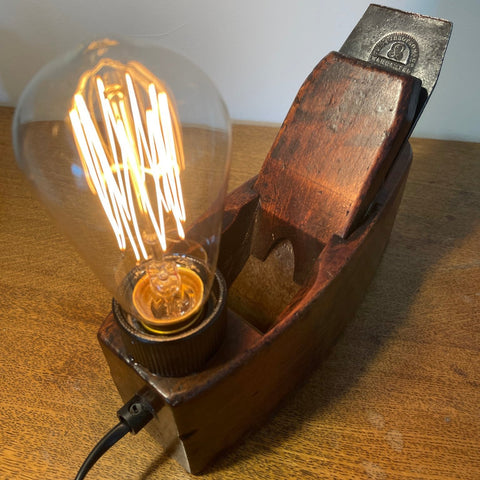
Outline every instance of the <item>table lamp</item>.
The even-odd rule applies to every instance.
[[[99,329],[98,337],[120,395],[126,403],[118,412],[119,424],[100,441],[78,474],[79,480],[108,447],[130,430],[135,433],[145,426],[187,471],[198,474],[214,457],[263,420],[279,402],[325,356],[360,303],[387,243],[413,156],[407,141],[436,83],[452,27],[449,22],[371,5],[340,51],[330,53],[315,68],[300,89],[258,175],[225,197],[229,169],[230,125],[226,109],[214,86],[198,68],[174,52],[109,38],[91,42],[53,62],[38,73],[22,95],[14,119],[14,143],[17,162],[52,215],[114,298],[112,310]]]

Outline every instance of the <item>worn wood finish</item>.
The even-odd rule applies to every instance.
[[[240,317],[230,311],[226,340],[218,353],[201,372],[187,377],[165,378],[152,375],[140,365],[130,362],[113,319],[110,315],[99,332],[99,337],[117,387],[126,402],[138,389],[148,386],[158,393],[164,404],[156,425],[152,424],[150,429],[156,429],[163,445],[189,471],[198,473],[223,450],[233,444],[245,433],[258,425],[279,401],[310,372],[328,352],[336,339],[356,310],[375,271],[388,239],[411,160],[411,152],[407,143],[391,172],[372,216],[350,239],[344,240],[337,236],[332,237],[318,258],[310,281],[279,317],[276,326],[261,336]]]
[[[480,144],[413,139],[414,161],[391,240],[364,301],[328,357],[303,386],[290,395],[269,421],[234,449],[226,453],[200,477],[213,480],[353,478],[364,479],[393,479],[414,478],[424,480],[480,477],[479,385],[480,369],[479,291],[480,277],[480,187]],[[58,233],[14,165],[10,139],[11,109],[0,108],[0,191],[2,318],[0,352],[0,479],[72,478],[95,441],[113,424],[120,401],[95,336],[111,298],[63,237]],[[90,475],[98,479],[186,479],[191,477],[145,432],[125,438],[96,465]],[[235,188],[258,172],[278,129],[237,124],[234,129],[231,188]]]
[[[419,98],[420,81],[410,76],[393,74],[360,61],[332,52],[320,62],[303,84],[266,159],[255,186],[262,199],[262,209],[272,217],[325,243],[335,234],[345,237],[359,224],[382,183],[410,128]]]
[[[262,335],[240,317],[230,311],[226,340],[218,353],[204,369],[197,374],[179,378],[164,378],[152,375],[139,364],[131,365],[112,317],[107,318],[99,333],[99,337],[117,387],[126,402],[144,382],[162,397],[164,404],[156,429],[163,434],[162,443],[188,471],[198,473],[223,450],[233,444],[245,433],[258,425],[279,401],[310,372],[327,353],[342,330],[357,308],[374,273],[387,242],[411,160],[411,151],[407,143],[392,170],[369,219],[346,241],[334,235],[316,260],[312,276],[304,287],[278,317],[275,326]],[[223,247],[237,257],[234,246],[223,243]]]
[[[418,100],[419,82],[411,77],[390,74],[333,52],[321,62],[301,89],[256,181],[249,181],[227,198],[219,270],[225,270],[233,298],[227,326],[227,341],[200,373],[174,379],[152,375],[141,365],[131,362],[115,318],[110,316],[100,329],[99,338],[121,396],[127,402],[141,381],[158,394],[165,406],[157,425],[165,449],[169,449],[188,471],[198,473],[215,457],[263,420],[285,395],[300,382],[327,353],[362,300],[388,240],[411,162],[411,149],[407,142],[398,150],[410,128]],[[240,272],[250,254],[265,260],[272,247],[282,241],[291,244],[275,267],[268,261],[248,270],[254,295],[236,285],[235,273]],[[270,312],[262,312],[257,323],[254,301],[247,317],[242,306],[243,295],[249,299],[263,291],[270,292]],[[277,278],[292,276],[291,287],[285,288]],[[339,124],[331,135],[332,122]]]

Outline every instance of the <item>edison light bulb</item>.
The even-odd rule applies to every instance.
[[[50,212],[127,315],[134,318],[133,324],[146,335],[173,335],[200,322],[214,280],[229,166],[230,126],[225,106],[210,80],[197,68],[183,57],[162,48],[141,46],[103,38],[49,64],[35,76],[21,97],[14,119],[14,148],[19,165]]]

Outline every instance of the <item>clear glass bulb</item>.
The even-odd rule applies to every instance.
[[[93,270],[125,311],[137,318],[149,333],[177,333],[196,321],[209,294],[215,272],[220,240],[223,206],[228,178],[230,142],[230,124],[226,108],[216,89],[204,73],[183,57],[165,49],[103,38],[46,65],[32,80],[21,97],[14,119],[14,146],[18,164],[32,184],[41,200]]]

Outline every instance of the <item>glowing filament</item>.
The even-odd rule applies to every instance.
[[[139,64],[129,64],[129,68],[110,60],[107,64],[98,65],[95,72],[86,72],[74,97],[69,115],[76,143],[90,190],[98,196],[121,250],[125,250],[129,243],[137,260],[150,258],[144,241],[148,237],[150,244],[152,235],[164,251],[167,249],[165,215],[171,214],[174,219],[178,236],[184,238],[183,224],[186,218],[179,172],[184,168],[181,140],[175,113],[166,93],[158,81],[154,82],[150,79],[154,76]],[[104,79],[116,78],[113,85],[108,85],[97,72],[106,67],[113,67],[105,73]],[[101,123],[97,124],[91,114],[95,106],[101,113]],[[88,90],[92,78],[95,84]]]

